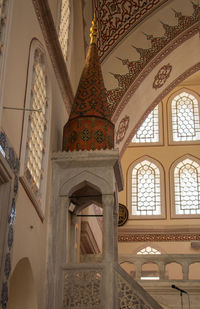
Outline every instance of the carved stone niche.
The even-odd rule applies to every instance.
[[[68,305],[68,300],[73,301],[74,297],[72,292],[77,283],[72,281],[77,279],[76,273],[78,269],[82,275],[88,272],[91,273],[91,266],[97,267],[101,278],[101,287],[100,298],[102,303],[99,308],[116,308],[116,299],[115,295],[116,287],[114,268],[118,258],[117,245],[118,191],[123,190],[123,180],[118,150],[114,149],[112,150],[85,151],[71,152],[62,152],[53,154],[52,161],[53,169],[52,188],[51,209],[50,214],[51,222],[49,226],[51,231],[49,234],[49,250],[48,273],[48,308],[71,308]],[[82,226],[82,237],[81,234],[81,222],[79,214],[92,204],[103,208],[103,241],[101,259],[97,264],[93,262],[89,263],[81,263],[80,256],[80,250],[94,252],[98,250],[93,236],[87,225]],[[84,242],[85,246],[80,248],[81,238],[85,238]]]

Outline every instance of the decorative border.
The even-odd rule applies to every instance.
[[[200,233],[152,233],[147,233],[143,234],[131,232],[128,233],[119,231],[118,237],[118,241],[121,242],[163,242],[185,241],[195,241],[200,240]]]
[[[161,88],[165,83],[169,77],[172,70],[172,66],[168,63],[167,65],[162,66],[156,75],[154,79],[153,86],[151,86],[155,89]]]
[[[157,9],[167,2],[167,0],[153,0],[140,3],[140,1],[132,1],[132,3],[128,3],[128,6],[126,7],[127,0],[110,1],[104,0],[100,2],[99,0],[93,0],[100,31],[98,41],[97,41],[99,52],[99,56],[102,62],[108,55],[128,33],[144,20],[148,16],[152,13]],[[107,35],[108,31],[110,31],[110,36]]]
[[[115,102],[111,102],[110,105],[114,104],[115,106],[112,107],[113,113],[112,121],[115,123],[118,119],[127,103],[128,103],[130,99],[144,80],[161,61],[173,51],[182,44],[193,36],[199,32],[199,27],[198,23],[194,23],[189,29],[184,30],[180,33],[174,39],[169,41],[155,56],[152,61],[152,56],[148,61],[146,65],[142,65],[141,70],[136,78],[134,73],[131,82],[131,74],[127,73],[125,76],[118,74],[114,74],[120,83],[128,83],[128,87],[126,88],[117,86],[119,87],[107,91],[108,94],[114,91],[119,94],[119,101],[115,99]],[[148,50],[142,50],[141,53],[146,51],[148,56]],[[121,60],[124,61],[126,60]]]
[[[162,99],[166,97],[174,88],[184,80],[193,74],[200,70],[200,62],[197,63],[183,73],[178,77],[168,86],[163,90],[160,94],[153,102],[147,110],[143,115],[143,116],[139,121],[135,127],[130,133],[120,152],[120,156],[122,156],[124,152],[130,143],[133,135],[135,134],[141,125],[148,115]]]
[[[67,111],[70,112],[74,97],[71,85],[66,66],[66,63],[63,56],[58,38],[57,32],[54,23],[50,9],[48,3],[48,1],[32,0],[35,10],[36,15],[42,31],[46,45],[54,70],[61,92]]]
[[[121,121],[120,122],[118,126],[117,132],[116,135],[116,144],[118,144],[123,140],[125,136],[129,125],[130,117],[126,115],[125,115]]]
[[[11,169],[14,175],[14,180],[13,191],[11,192],[12,198],[11,206],[10,209],[11,209],[10,213],[8,230],[7,247],[7,251],[6,255],[4,259],[4,276],[2,285],[1,290],[0,300],[0,304],[2,307],[4,309],[7,307],[8,297],[8,284],[9,278],[11,271],[11,260],[13,241],[14,229],[14,225],[16,213],[16,203],[18,188],[18,177],[20,164],[16,154],[13,148],[9,142],[7,137],[5,133],[2,130],[0,133],[0,146],[1,152]]]

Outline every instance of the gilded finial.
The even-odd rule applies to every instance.
[[[90,39],[90,44],[95,43],[96,43],[97,31],[97,27],[96,16],[94,12],[94,17],[92,23],[92,27],[90,29],[90,35],[91,41]]]

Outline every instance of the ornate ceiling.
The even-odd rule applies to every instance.
[[[200,67],[200,58],[196,51],[200,49],[199,30],[199,15],[198,0],[191,1],[189,0],[116,0],[93,0],[93,6],[97,16],[99,32],[98,45],[100,59],[102,64],[102,68],[110,109],[113,115],[112,119],[115,124],[118,135],[116,141],[122,153],[130,141],[131,137],[156,104],[186,78],[198,71]]]
[[[99,50],[99,54],[101,61],[107,56],[110,52],[130,31],[150,14],[168,0],[139,0],[135,1],[131,0],[94,0],[94,5],[99,27],[98,28],[99,33],[98,46]]]

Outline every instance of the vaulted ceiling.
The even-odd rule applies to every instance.
[[[147,115],[157,103],[171,91],[180,83],[200,69],[200,62],[199,15],[198,0],[161,0],[93,0],[93,7],[96,13],[98,24],[99,34],[98,43],[99,55],[109,102],[110,109],[113,115],[112,119],[116,126],[118,146],[122,154],[129,142],[132,136]],[[196,75],[196,82],[200,81],[198,75]]]

